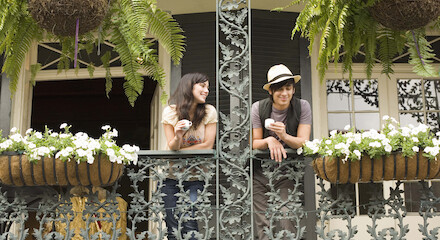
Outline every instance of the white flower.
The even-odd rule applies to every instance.
[[[106,150],[106,154],[110,157],[112,157],[116,156],[115,153],[115,151],[113,149],[109,148]]]
[[[53,133],[51,133],[50,136],[53,137],[57,137],[59,134],[55,132]]]
[[[109,125],[104,125],[103,127],[102,125],[102,130],[107,130],[111,128]]]
[[[40,132],[36,132],[35,135],[38,139],[42,139],[43,136],[42,135]]]
[[[87,155],[87,152],[82,149],[77,149],[76,152],[79,157],[83,157]]]
[[[417,146],[413,146],[412,149],[414,152],[418,152],[419,151],[419,147]]]
[[[407,127],[402,127],[402,136],[409,137],[411,132],[411,129]]]
[[[329,145],[333,142],[331,140],[327,139],[325,142],[325,144]]]
[[[330,132],[330,136],[335,136],[337,134],[337,130],[333,130]]]
[[[29,128],[26,132],[25,134],[27,135],[31,133],[33,130],[32,128]]]
[[[14,128],[11,128],[10,133],[12,134],[16,133],[18,129],[16,127],[12,127]]]
[[[3,141],[5,142],[0,143],[0,149],[3,149],[4,150],[10,147],[13,143],[12,141],[8,139],[9,140]]]
[[[297,154],[300,155],[302,154],[303,150],[303,148],[301,147],[297,149]]]
[[[387,134],[390,136],[393,136],[399,133],[397,130],[393,130]]]
[[[440,151],[440,147],[436,146],[437,147],[427,147],[424,149],[424,153],[425,152],[433,156],[437,156],[438,155]]]
[[[41,156],[45,156],[49,154],[50,153],[50,149],[47,147],[40,147],[36,149],[38,155]]]
[[[377,147],[378,148],[382,146],[382,144],[380,142],[376,141],[369,143],[369,146],[372,147]]]
[[[113,129],[111,133],[110,131],[110,136],[113,137],[117,137],[118,135],[118,131],[115,129]]]
[[[419,142],[419,139],[416,137],[412,137],[412,141],[415,142]]]
[[[63,123],[60,125],[60,129],[65,129],[67,127],[67,123]]]
[[[350,129],[350,125],[346,125],[344,128],[344,130],[349,130]]]
[[[34,143],[29,143],[28,146],[28,148],[32,149],[37,147],[36,146]]]
[[[23,139],[21,135],[17,133],[15,134],[10,136],[10,139],[14,141],[15,142],[23,142]]]
[[[114,146],[114,143],[109,141],[105,141],[105,145],[110,148],[110,147]]]
[[[59,134],[59,137],[62,138],[68,138],[69,136],[69,134],[66,134],[62,133],[64,134]]]
[[[385,149],[386,152],[391,152],[392,150],[392,149],[391,145],[385,145],[384,149]]]
[[[353,151],[353,152],[358,158],[359,160],[361,157],[361,152],[360,151],[356,149],[356,150]]]
[[[384,115],[382,119],[386,121],[387,120],[391,118],[387,115]]]
[[[331,150],[327,150],[326,153],[326,155],[331,156],[333,153],[333,151]]]

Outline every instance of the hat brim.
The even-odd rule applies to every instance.
[[[274,81],[267,83],[263,86],[263,89],[267,90],[268,91],[269,91],[270,85],[281,82],[291,79],[294,79],[294,82],[297,83],[301,78],[301,76],[299,75],[295,75],[291,77],[291,76],[282,77]]]

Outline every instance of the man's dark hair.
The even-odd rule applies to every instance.
[[[272,92],[272,93],[276,91],[286,85],[292,85],[294,88],[295,90],[295,84],[294,79],[288,79],[288,80],[277,83],[271,84],[269,87],[269,88]],[[271,100],[273,101],[273,97],[274,96],[270,95]]]

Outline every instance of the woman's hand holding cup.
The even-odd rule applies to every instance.
[[[175,131],[176,135],[180,135],[181,136],[192,126],[192,122],[186,119],[181,119],[183,120],[178,121],[176,125],[175,126]]]

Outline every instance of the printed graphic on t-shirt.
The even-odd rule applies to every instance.
[[[189,146],[202,143],[202,139],[200,137],[192,136],[194,135],[190,135],[187,137],[183,137],[183,143],[185,146]]]

